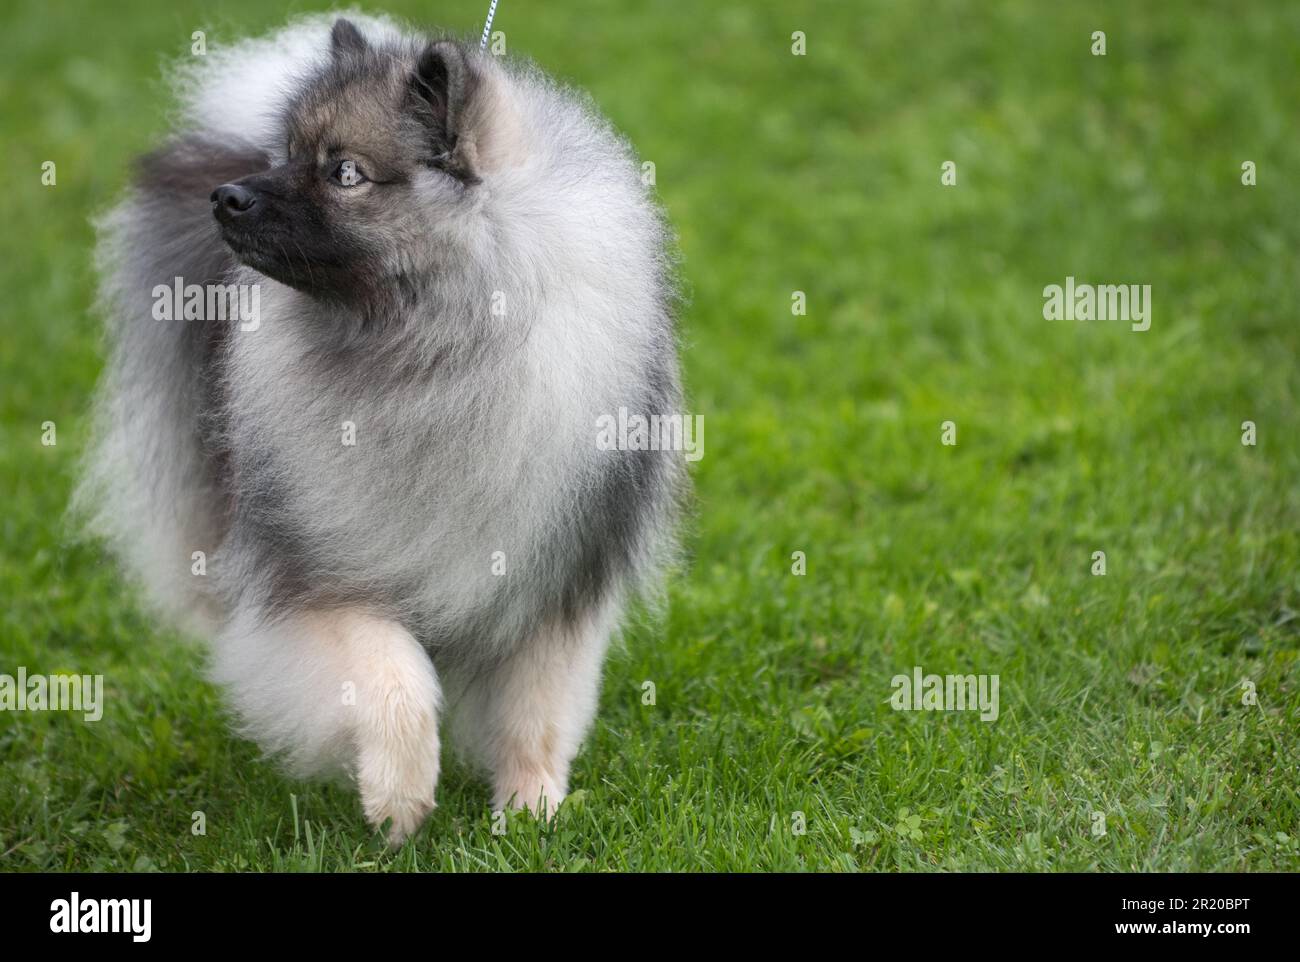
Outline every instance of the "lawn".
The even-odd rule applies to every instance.
[[[204,28],[210,45],[280,24],[287,14],[264,2],[14,2],[0,38],[0,123],[10,171],[0,245],[0,672],[103,674],[105,716],[93,724],[67,713],[0,712],[0,870],[1298,870],[1300,865],[1297,733],[1300,729],[1300,376],[1300,141],[1295,131],[1300,5],[1261,0],[1089,4],[840,2],[502,3],[496,21],[510,48],[587,91],[655,166],[658,192],[678,233],[688,303],[680,323],[690,406],[707,424],[684,566],[670,581],[666,614],[639,616],[608,661],[599,720],[573,770],[574,794],[552,826],[515,816],[495,835],[486,785],[452,762],[433,818],[401,850],[386,852],[347,788],[290,782],[231,733],[197,647],[152,624],[98,545],[76,540],[65,514],[102,353],[92,298],[90,218],[125,184],[131,158],[159,138],[170,102],[160,72]],[[1150,330],[1121,321],[1044,320],[1044,287],[1077,282],[1151,285]],[[894,711],[892,678],[923,672],[998,676],[1000,713]],[[371,7],[476,34],[487,2],[405,3]],[[57,162],[56,186],[40,182],[45,160]],[[792,32],[805,32],[806,56],[791,54]],[[956,185],[940,183],[943,162],[955,162]]]

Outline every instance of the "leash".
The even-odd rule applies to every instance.
[[[480,50],[486,50],[491,27],[498,3],[498,0],[491,0],[491,1],[482,35],[480,46]]]

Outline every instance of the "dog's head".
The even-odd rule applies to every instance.
[[[461,215],[484,174],[494,166],[494,134],[505,119],[494,114],[502,99],[490,92],[483,68],[464,47],[453,41],[433,41],[419,48],[371,45],[352,22],[342,19],[333,24],[330,61],[293,98],[284,116],[284,161],[263,172],[215,187],[210,199],[224,239],[241,262],[277,280],[320,298],[343,302],[363,301],[379,290],[433,270],[439,254],[432,225]]]

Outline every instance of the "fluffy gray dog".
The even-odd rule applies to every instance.
[[[453,41],[417,38],[381,19],[308,19],[272,36],[199,56],[179,73],[182,107],[173,138],[143,160],[130,194],[102,220],[99,260],[112,352],[99,399],[99,441],[79,497],[161,611],[212,642],[212,665],[247,733],[301,776],[341,770],[356,777],[367,818],[400,842],[434,807],[443,708],[458,744],[492,776],[495,804],[553,811],[566,792],[569,767],[595,711],[605,647],[628,597],[661,568],[684,485],[683,454],[649,444],[599,445],[597,424],[625,410],[649,417],[681,412],[667,231],[628,147],[585,101],[536,72]],[[212,292],[253,291],[256,317],[213,310]],[[195,284],[209,294],[169,308],[162,302]]]

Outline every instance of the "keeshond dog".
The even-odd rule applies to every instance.
[[[473,44],[416,36],[380,18],[303,20],[272,36],[211,51],[178,70],[181,108],[168,142],[142,159],[129,194],[101,220],[98,262],[111,351],[98,402],[99,426],[79,500],[158,610],[211,642],[211,666],[245,732],[298,776],[344,771],[356,780],[367,820],[398,843],[434,808],[441,726],[492,778],[494,805],[551,813],[566,794],[570,765],[594,716],[606,644],[632,596],[659,582],[686,484],[682,452],[597,445],[598,420],[624,410],[650,416],[681,411],[674,315],[677,302],[670,234],[629,147],[587,101],[528,66],[482,52]],[[206,292],[256,291],[257,318],[214,311],[211,296],[159,311],[160,302],[194,284]]]

